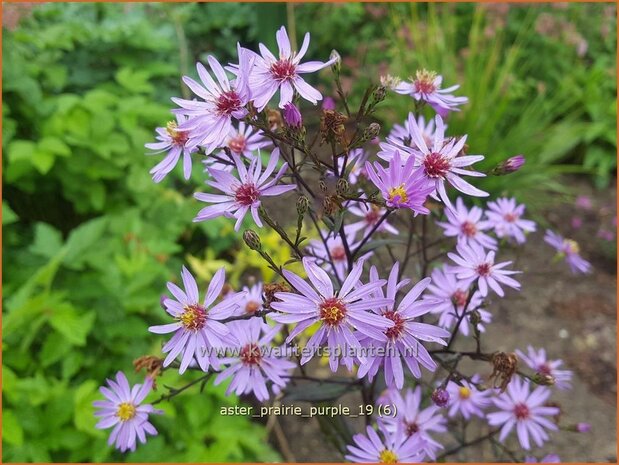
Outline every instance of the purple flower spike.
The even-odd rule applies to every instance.
[[[153,382],[151,378],[146,378],[144,384],[137,384],[131,387],[124,373],[119,371],[116,375],[115,380],[108,379],[106,384],[110,387],[100,387],[100,392],[105,396],[106,400],[93,402],[94,407],[98,409],[94,415],[101,418],[95,428],[102,429],[114,427],[107,442],[122,452],[135,451],[137,443],[136,439],[142,443],[146,443],[146,435],[158,435],[157,431],[148,420],[149,414],[162,414],[162,410],[157,410],[150,404],[140,405],[152,389]]]
[[[367,426],[365,435],[361,434],[357,434],[353,436],[354,445],[348,445],[347,448],[349,452],[345,457],[346,460],[355,463],[381,463],[385,464],[406,463],[417,463],[422,461],[423,457],[423,441],[417,437],[413,436],[407,436],[404,432],[400,430],[393,432],[386,431],[384,428],[380,428],[380,432],[384,438],[383,441],[377,432],[371,427]]]
[[[207,58],[209,65],[217,80],[217,83],[201,63],[197,63],[197,69],[201,84],[187,76],[182,77],[184,82],[202,101],[176,98],[171,99],[182,108],[173,111],[176,113],[185,115],[190,118],[180,126],[180,130],[189,131],[190,136],[187,143],[189,147],[203,146],[206,154],[224,145],[233,127],[232,119],[240,120],[246,116],[248,112],[245,107],[250,99],[249,89],[247,79],[254,62],[254,56],[247,51],[238,47],[240,61],[237,79],[230,81],[223,67],[212,55]]]
[[[156,129],[158,142],[145,144],[145,147],[156,151],[147,155],[155,155],[163,152],[167,152],[166,157],[149,172],[153,175],[153,180],[157,183],[161,182],[165,177],[177,164],[182,154],[183,156],[183,170],[184,178],[188,180],[191,174],[192,165],[191,154],[197,150],[197,147],[188,147],[188,141],[190,137],[190,133],[179,129],[187,119],[184,115],[176,115],[176,122],[170,121],[165,128],[161,127]]]
[[[580,248],[577,242],[573,240],[564,238],[558,234],[550,230],[547,230],[544,238],[545,242],[555,248],[559,254],[563,255],[573,274],[582,273],[586,274],[591,272],[591,264],[580,256]]]
[[[489,287],[500,297],[504,297],[504,292],[500,284],[519,290],[521,284],[508,276],[521,272],[517,271],[505,270],[504,268],[512,263],[512,261],[508,261],[495,264],[495,251],[486,251],[480,246],[474,243],[469,245],[457,244],[457,250],[458,254],[452,253],[448,253],[448,257],[455,262],[458,266],[448,268],[450,272],[456,274],[457,278],[463,281],[466,286],[470,286],[476,280],[482,297],[487,297]]]
[[[449,111],[459,111],[458,106],[468,102],[468,97],[457,97],[451,94],[461,86],[455,85],[441,90],[442,80],[442,76],[424,69],[416,72],[415,78],[411,78],[411,82],[400,82],[394,87],[394,91],[400,94],[409,95],[418,101],[422,101],[426,102],[434,108],[434,110],[442,116],[446,116]]]
[[[210,174],[215,180],[207,182],[209,185],[223,192],[223,194],[197,193],[193,196],[200,201],[215,204],[206,207],[199,211],[193,222],[205,221],[221,216],[232,217],[236,218],[235,231],[239,230],[245,215],[250,211],[257,226],[262,228],[262,222],[258,214],[258,209],[261,204],[261,197],[280,195],[296,188],[296,185],[276,185],[288,167],[287,163],[283,164],[277,173],[271,178],[279,160],[279,148],[275,148],[263,173],[261,156],[255,157],[247,168],[242,160],[237,156],[233,155],[234,162],[240,179],[235,178],[232,174],[226,171],[213,168],[208,169]]]
[[[490,426],[501,426],[499,439],[502,443],[515,426],[517,434],[521,446],[526,450],[531,449],[530,436],[540,448],[549,438],[545,430],[557,431],[559,427],[546,417],[558,415],[559,411],[557,407],[544,406],[551,393],[548,388],[541,386],[532,391],[529,381],[523,381],[516,377],[512,379],[505,392],[492,400],[499,411],[487,414]]]
[[[300,363],[305,364],[315,355],[318,348],[326,342],[329,350],[329,362],[331,370],[335,372],[339,365],[338,353],[341,352],[343,364],[351,371],[353,366],[354,354],[360,354],[364,351],[353,330],[371,338],[386,339],[384,331],[394,326],[394,322],[381,316],[368,312],[369,310],[391,304],[392,300],[373,296],[376,290],[385,284],[385,280],[374,280],[366,284],[359,284],[364,262],[360,260],[355,264],[343,283],[339,291],[335,291],[329,275],[310,258],[305,257],[302,262],[311,285],[297,275],[287,270],[282,271],[287,280],[299,294],[288,292],[279,292],[274,296],[281,301],[272,303],[271,307],[283,313],[270,314],[273,320],[282,323],[298,323],[286,339],[286,343],[316,322],[321,325],[308,341]]]
[[[416,214],[428,214],[431,212],[427,208],[423,206],[428,196],[434,191],[434,187],[424,177],[423,171],[419,169],[414,169],[414,165],[415,161],[413,157],[409,157],[403,167],[400,153],[396,151],[393,158],[389,162],[389,167],[386,169],[377,162],[373,165],[366,161],[366,172],[369,178],[380,191],[388,206],[392,208],[409,208]]]
[[[336,60],[335,58],[326,62],[312,61],[304,63],[299,63],[307,51],[310,39],[310,34],[306,32],[301,48],[298,52],[293,52],[286,29],[283,25],[276,33],[276,38],[279,49],[278,57],[272,54],[263,44],[259,44],[260,55],[255,54],[255,67],[250,77],[250,85],[255,105],[259,112],[264,108],[277,91],[280,90],[279,108],[284,108],[286,104],[292,102],[295,89],[300,96],[314,104],[322,99],[322,94],[306,82],[300,75],[318,71],[333,64]]]
[[[226,298],[216,305],[212,305],[220,295],[225,282],[225,271],[223,267],[216,272],[209,285],[204,301],[200,303],[197,283],[189,271],[183,266],[181,273],[184,287],[184,291],[173,283],[168,282],[167,287],[175,298],[165,300],[166,311],[175,319],[174,323],[150,327],[148,331],[158,334],[175,333],[161,351],[168,354],[162,366],[168,366],[181,354],[180,374],[184,373],[193,360],[197,360],[199,367],[206,372],[212,364],[215,369],[219,369],[219,361],[215,352],[237,342],[227,326],[217,321],[228,318],[237,311],[239,303],[244,297],[244,293],[238,293]]]

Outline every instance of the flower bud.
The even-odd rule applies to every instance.
[[[250,249],[258,251],[261,250],[261,242],[260,238],[256,232],[252,230],[246,230],[243,234],[243,239],[244,241]]]
[[[384,100],[386,96],[386,86],[382,85],[380,85],[374,90],[373,95],[373,99],[375,103],[378,103]]]
[[[476,309],[471,312],[469,316],[469,320],[471,324],[475,327],[481,322],[481,316],[478,310]]]
[[[288,127],[295,129],[300,129],[303,124],[302,116],[298,108],[292,103],[288,103],[284,106],[283,113],[283,118]]]
[[[336,193],[339,195],[344,195],[349,192],[350,187],[349,182],[345,179],[344,178],[340,178],[337,182],[336,187]]]
[[[371,140],[378,136],[378,135],[380,131],[381,127],[378,123],[374,122],[373,122],[365,129],[362,136],[362,140],[363,142]]]
[[[555,378],[552,376],[548,374],[537,372],[532,376],[532,381],[537,384],[540,385],[547,386],[551,386],[555,384]]]
[[[441,387],[437,387],[433,392],[431,396],[432,401],[439,407],[444,407],[448,404],[450,397],[449,392],[445,389]]]
[[[303,215],[308,211],[309,205],[309,200],[306,196],[302,195],[297,199],[296,206],[297,211],[298,215],[302,216]]]
[[[331,52],[330,57],[330,61],[335,59],[334,63],[331,66],[332,69],[334,73],[339,74],[341,67],[341,57],[337,50],[333,49]]]
[[[524,155],[516,155],[498,164],[491,172],[491,174],[499,176],[504,175],[518,171],[525,163],[525,159]]]

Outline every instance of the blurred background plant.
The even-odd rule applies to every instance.
[[[190,222],[198,208],[191,195],[204,181],[196,169],[190,183],[183,182],[177,173],[155,186],[148,173],[155,161],[145,155],[144,143],[152,141],[154,128],[169,120],[170,97],[185,92],[178,76],[194,72],[194,62],[213,52],[223,62],[233,57],[237,40],[254,49],[259,41],[273,46],[275,27],[287,23],[290,31],[312,32],[312,55],[325,58],[335,46],[343,58],[344,90],[354,93],[387,72],[405,78],[419,68],[436,69],[448,84],[461,83],[459,94],[468,96],[471,103],[448,120],[452,134],[470,133],[470,153],[485,153],[487,169],[516,152],[527,156],[526,168],[509,177],[510,191],[535,205],[545,198],[539,192],[558,191],[573,201],[575,194],[559,173],[585,174],[598,189],[614,184],[616,162],[615,5],[607,4],[519,5],[429,4],[87,4],[5,5],[3,21],[3,289],[3,461],[100,461],[121,460],[105,443],[105,435],[95,429],[91,401],[100,396],[95,389],[118,369],[128,370],[137,354],[158,354],[159,348],[145,328],[164,319],[158,303],[166,281],[174,278],[185,261],[205,285],[215,268],[225,264],[239,286],[247,274],[268,275],[255,254],[242,249],[228,221]],[[220,417],[218,407],[238,402],[210,384],[204,391],[183,397],[183,403],[163,405],[167,414],[156,420],[161,435],[127,458],[136,461],[266,461],[279,459],[269,444],[265,428],[242,417]],[[403,121],[409,109],[405,98],[391,98],[381,113],[384,135],[393,123]],[[499,194],[498,178],[488,178],[484,187]],[[321,82],[323,93],[337,99],[331,82]],[[168,371],[160,384],[175,386],[176,376]],[[286,261],[274,239],[273,254]]]

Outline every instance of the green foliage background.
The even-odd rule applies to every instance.
[[[160,340],[148,334],[146,327],[164,320],[158,302],[167,280],[175,279],[188,254],[230,261],[238,244],[226,220],[193,226],[191,220],[198,208],[190,195],[204,180],[196,168],[190,184],[175,174],[159,185],[152,184],[148,171],[156,162],[145,154],[144,143],[152,141],[154,128],[169,119],[170,97],[181,94],[180,74],[193,72],[194,61],[214,52],[222,62],[233,59],[237,40],[253,49],[261,41],[272,47],[276,27],[289,21],[299,37],[308,29],[313,34],[311,56],[324,59],[335,45],[344,59],[344,74],[365,83],[387,71],[405,77],[419,67],[436,68],[448,83],[463,82],[462,94],[471,97],[471,105],[448,122],[453,131],[473,133],[471,151],[486,154],[488,167],[513,154],[526,153],[529,167],[510,179],[523,195],[540,187],[566,190],[555,178],[561,172],[587,172],[600,188],[612,182],[616,161],[615,21],[611,14],[609,40],[599,31],[609,5],[570,5],[566,11],[547,6],[512,9],[506,26],[489,39],[483,32],[493,19],[488,11],[471,5],[412,5],[312,4],[291,6],[271,4],[50,4],[35,7],[15,28],[4,29],[3,54],[3,461],[271,461],[279,458],[267,442],[264,427],[240,417],[219,417],[218,407],[239,402],[209,384],[202,393],[193,390],[162,406],[167,414],[153,420],[161,435],[125,458],[105,446],[107,433],[96,431],[91,402],[100,397],[96,388],[119,369],[130,373],[133,359],[142,354],[159,354]],[[535,31],[536,18],[545,12],[572,22],[589,45],[585,56],[578,56],[573,46]],[[405,99],[389,98],[383,111],[385,128],[406,116]],[[183,382],[168,371],[158,384],[178,386]],[[323,92],[333,94],[331,83],[322,82]],[[486,188],[498,189],[490,179]]]

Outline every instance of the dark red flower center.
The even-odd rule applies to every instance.
[[[287,59],[281,59],[271,65],[270,71],[274,78],[280,81],[285,81],[293,79],[296,75],[296,66],[291,60]]]
[[[472,222],[466,221],[461,226],[461,230],[464,235],[468,237],[472,237],[476,235],[477,231],[476,225]]]
[[[184,307],[184,311],[178,318],[185,329],[192,331],[196,331],[201,330],[205,326],[207,317],[207,313],[205,308],[200,305],[196,304],[192,304]]]
[[[384,313],[383,312],[383,316],[394,322],[394,326],[385,330],[385,334],[389,339],[394,340],[398,339],[404,331],[405,320],[395,311],[389,311]]]
[[[344,248],[341,244],[337,246],[333,247],[330,251],[331,256],[333,260],[338,261],[342,261],[346,259],[346,253]]]
[[[451,166],[449,160],[439,153],[433,152],[425,156],[423,163],[424,170],[426,175],[431,178],[444,178]]]
[[[551,368],[545,363],[543,363],[538,366],[538,370],[537,371],[542,374],[549,375],[551,375]]]
[[[416,422],[411,422],[413,423],[405,423],[407,436],[411,436],[419,431],[420,428]]]
[[[242,108],[241,99],[235,90],[230,90],[219,95],[216,102],[216,106],[218,114],[227,116],[234,112]]]
[[[424,69],[416,72],[416,79],[414,80],[414,84],[417,92],[428,94],[435,92],[438,89],[434,83],[436,76],[437,76],[435,72],[428,71]]]
[[[380,213],[378,208],[376,206],[372,206],[372,207],[365,217],[366,223],[369,225],[373,225],[377,222],[380,217]]]
[[[519,403],[515,405],[514,409],[514,413],[517,419],[519,420],[523,420],[528,418],[530,414],[530,411],[527,405],[523,403]]]
[[[237,154],[241,154],[246,148],[247,142],[244,135],[239,134],[229,140],[228,145],[231,151]]]
[[[467,291],[463,291],[458,289],[452,295],[452,301],[456,306],[458,308],[462,308],[465,306],[468,299],[468,293]]]
[[[336,326],[340,324],[344,319],[346,317],[347,311],[345,304],[339,299],[335,297],[332,297],[325,300],[321,303],[319,307],[320,315],[320,319],[324,321],[327,325],[332,326]]]
[[[236,191],[235,194],[235,201],[244,206],[249,206],[251,205],[260,198],[260,192],[253,183],[250,183],[241,185]]]
[[[491,268],[491,264],[487,263],[483,263],[479,265],[478,265],[476,269],[476,273],[477,272],[479,276],[487,276],[490,274]]]
[[[254,343],[251,343],[244,346],[241,350],[240,354],[240,358],[243,364],[247,366],[259,365],[261,361],[262,355],[260,349],[258,345]]]
[[[507,222],[512,223],[518,220],[519,218],[520,217],[516,214],[512,213],[508,213],[504,215],[504,218]]]

